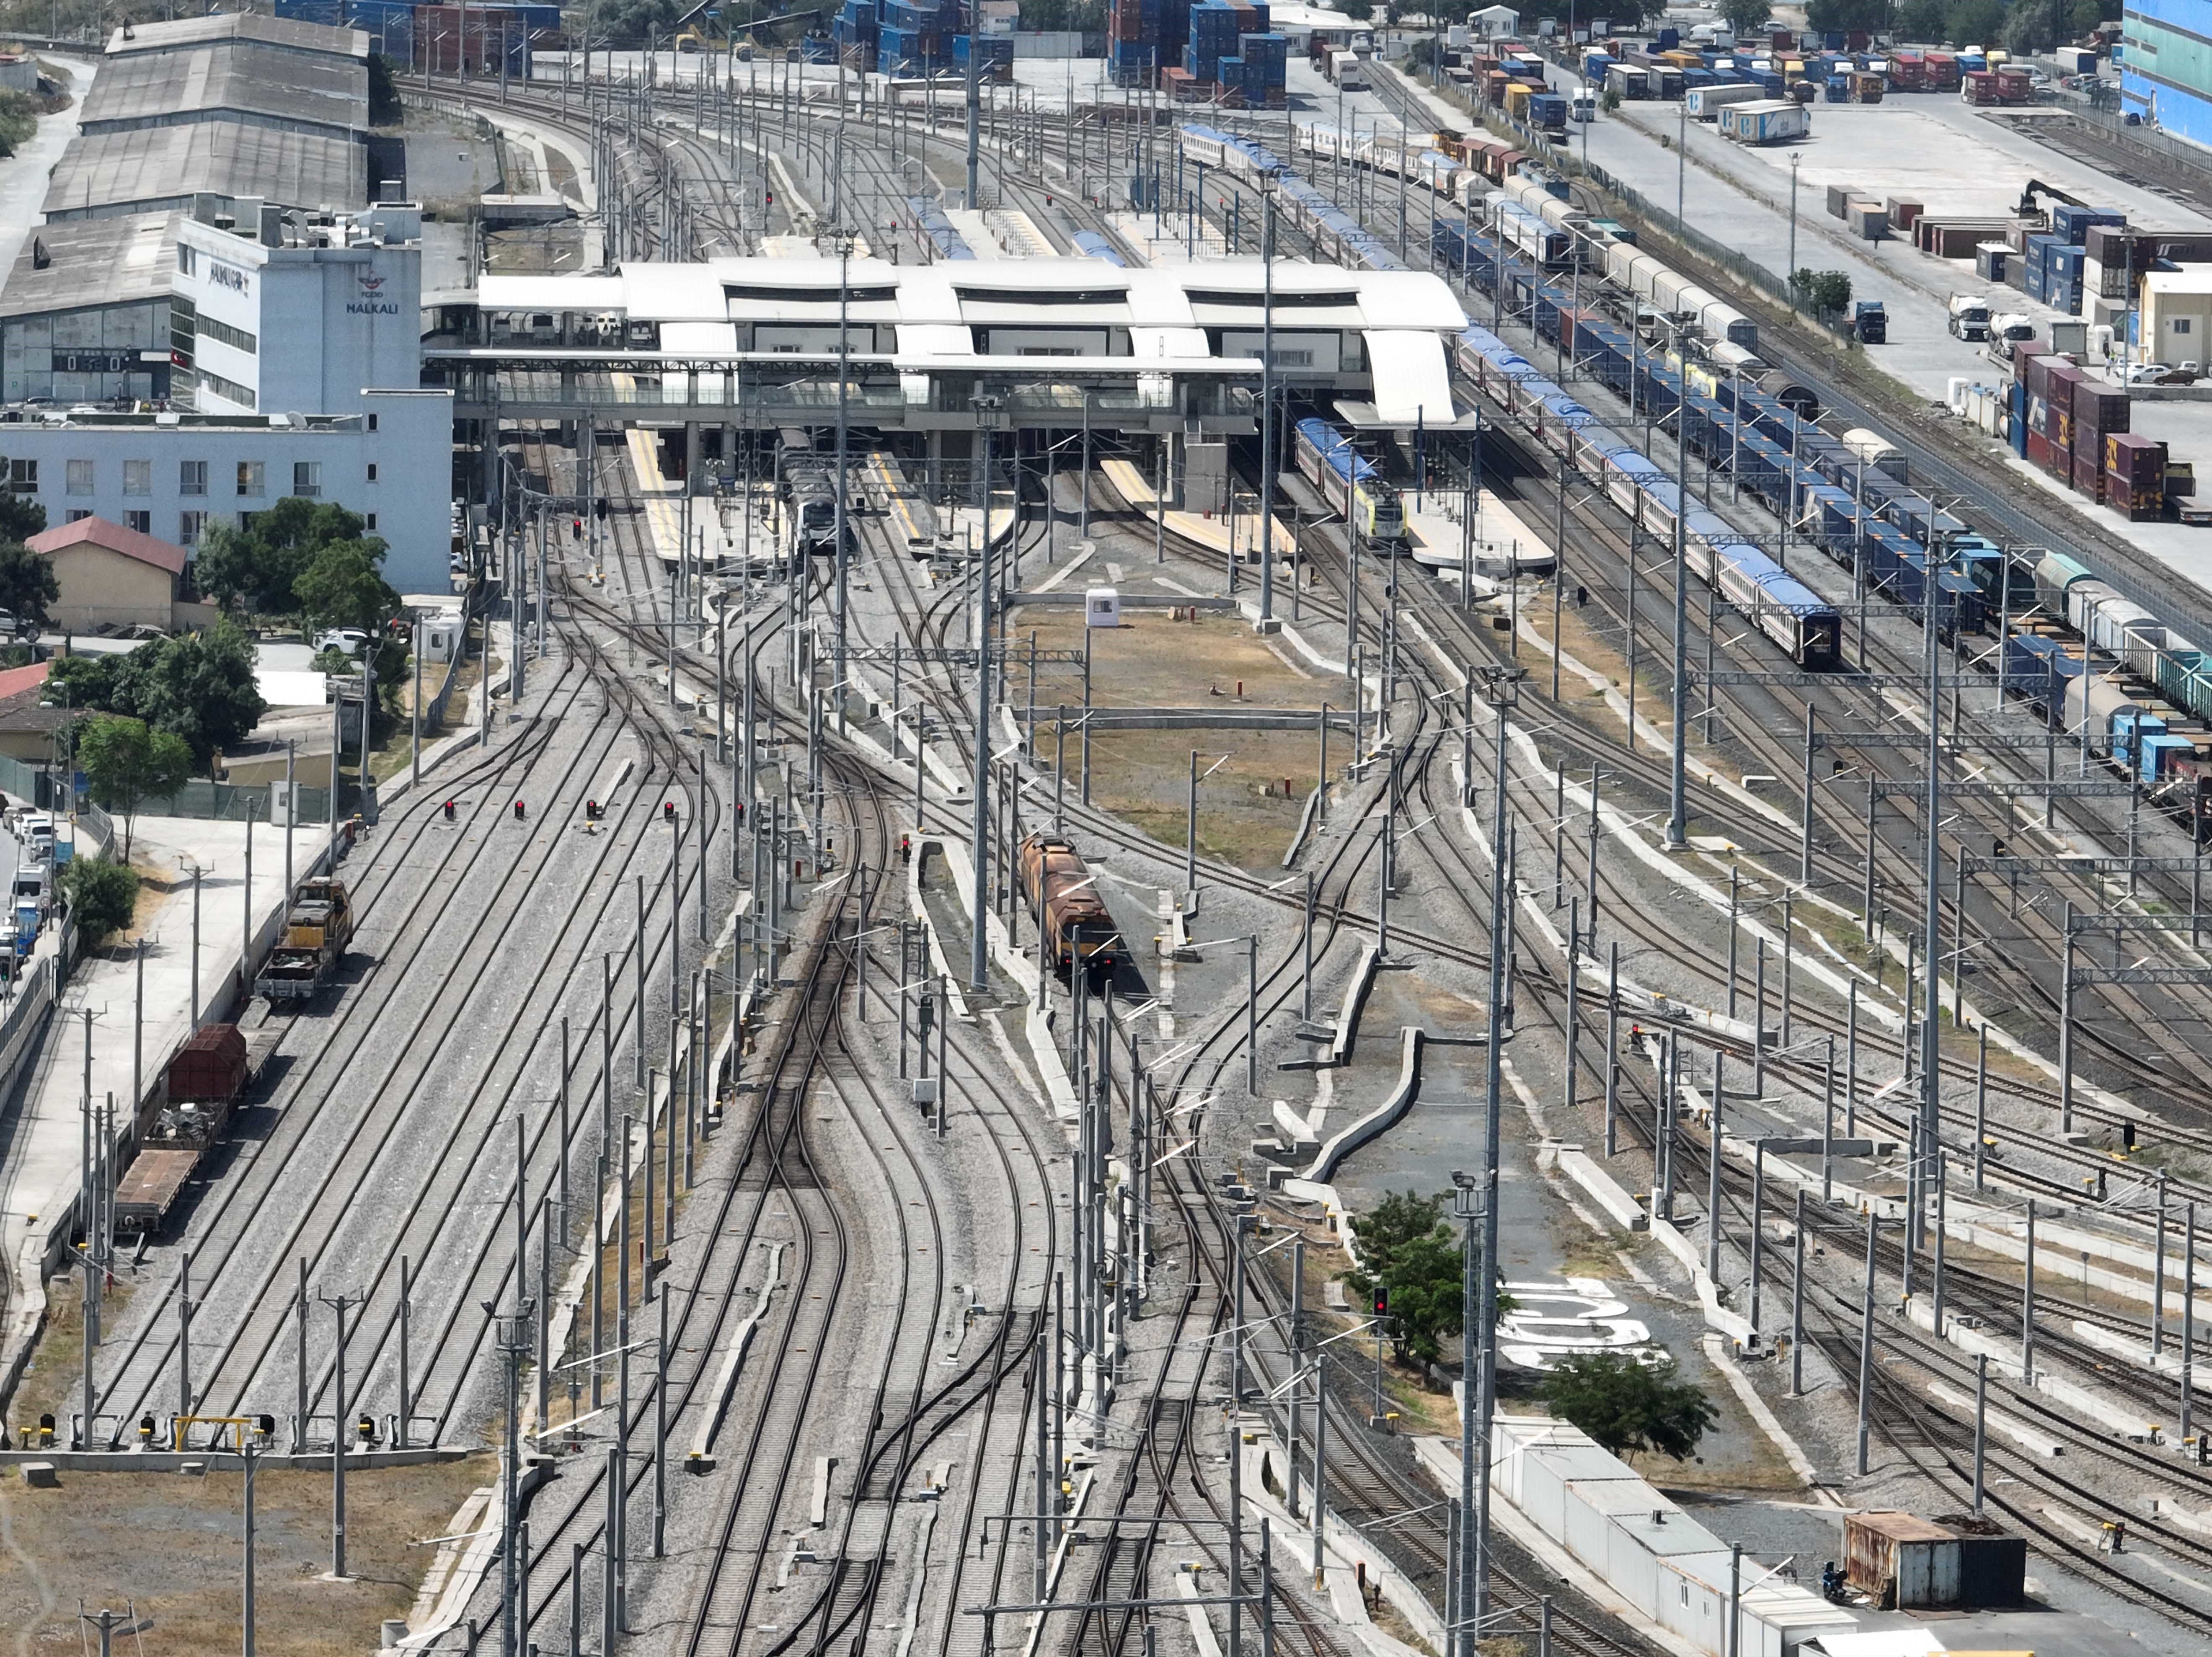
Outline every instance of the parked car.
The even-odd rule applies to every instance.
[[[327,650],[336,649],[350,655],[359,655],[369,642],[369,636],[364,630],[355,628],[332,628],[318,634],[313,642],[317,654]]]

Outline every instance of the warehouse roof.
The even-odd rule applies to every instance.
[[[0,293],[0,318],[115,306],[167,296],[180,214],[154,213],[58,222],[34,230],[26,240]]]
[[[87,134],[123,126],[178,124],[230,115],[289,127],[318,126],[342,132],[365,132],[369,124],[366,65],[349,59],[288,51],[244,39],[123,58],[103,65],[85,97],[79,130]]]
[[[53,168],[43,209],[49,220],[189,207],[191,196],[203,192],[232,199],[256,197],[288,208],[352,209],[367,203],[367,149],[350,137],[324,131],[289,131],[225,118],[181,125],[124,129],[82,136],[70,145]]]
[[[105,52],[109,58],[137,54],[164,52],[216,41],[252,40],[288,51],[315,52],[365,59],[368,53],[368,35],[358,30],[253,14],[234,13],[169,21],[124,24],[111,33]]]

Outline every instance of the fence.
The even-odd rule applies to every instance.
[[[183,786],[174,795],[141,801],[139,814],[234,822],[272,820],[271,784],[240,785],[194,779]],[[328,787],[295,783],[295,822],[308,823],[328,821]]]
[[[88,800],[78,812],[76,821],[79,839],[88,840],[92,853],[100,858],[112,855],[117,838],[114,824],[108,813]]]

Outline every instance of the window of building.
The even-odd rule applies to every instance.
[[[257,396],[253,390],[201,367],[195,370],[195,379],[198,386],[249,410],[257,408]]]
[[[214,340],[248,355],[258,355],[258,341],[255,334],[232,326],[202,313],[196,318],[196,331],[198,337]]]
[[[177,249],[178,270],[189,277],[197,274],[198,250],[188,245],[180,243]]]
[[[2172,325],[2174,332],[2178,335],[2188,335],[2191,331],[2191,319],[2185,318],[2175,319]]]
[[[240,461],[236,464],[235,492],[240,498],[259,498],[264,494],[264,464],[258,461]]]
[[[151,480],[152,462],[146,459],[126,459],[123,464],[123,494],[127,497],[149,496],[152,493]]]
[[[310,498],[319,498],[321,463],[315,461],[298,461],[294,463],[292,491],[293,495]]]
[[[372,512],[365,514],[365,526],[368,531],[374,531],[377,529],[377,514]]]
[[[379,415],[375,412],[369,412],[366,417],[366,429],[370,432],[376,432],[379,428]]]
[[[142,534],[151,535],[151,513],[147,510],[129,510],[125,513],[125,527]]]
[[[91,495],[94,490],[94,462],[90,458],[73,459],[65,462],[65,492],[71,495]]]
[[[185,496],[204,496],[207,494],[208,466],[204,460],[185,460],[179,463],[179,494]]]
[[[378,466],[376,463],[369,463],[367,466],[367,482],[373,483],[378,481]]]
[[[179,513],[178,539],[180,545],[188,548],[198,546],[204,532],[207,514],[204,510],[184,511]]]
[[[68,523],[72,523],[90,518],[94,515],[89,509],[75,508],[67,510],[64,521]]]
[[[9,463],[8,487],[13,495],[36,495],[39,490],[39,462],[35,459],[16,458]]]

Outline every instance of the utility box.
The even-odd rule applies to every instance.
[[[1086,627],[1097,628],[1115,628],[1121,624],[1121,604],[1118,590],[1112,587],[1096,587],[1086,590],[1085,599],[1085,620]]]

